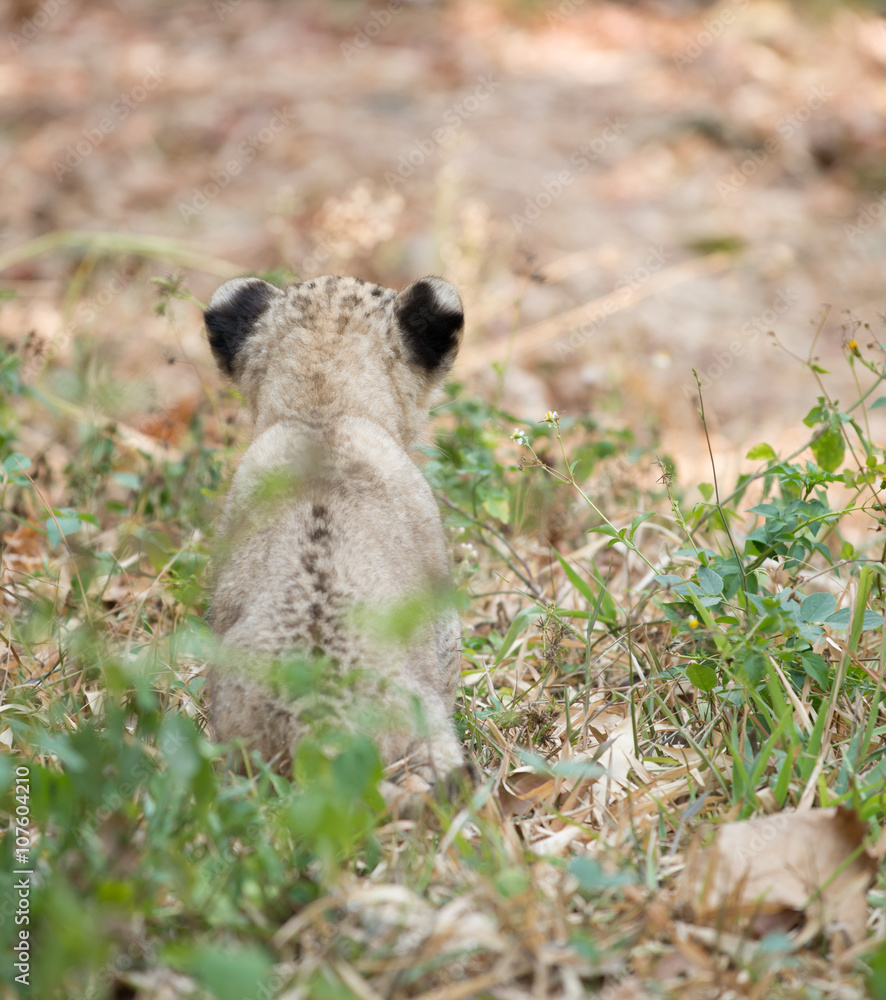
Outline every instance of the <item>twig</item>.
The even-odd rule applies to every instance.
[[[442,503],[459,514],[485,530],[500,540],[523,568],[525,575],[513,566],[511,568],[519,578],[531,591],[536,600],[544,601],[544,592],[533,582],[532,573],[528,565],[519,555],[503,535],[491,526],[461,508],[446,497],[441,495],[440,499]]]

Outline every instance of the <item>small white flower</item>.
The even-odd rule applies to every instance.
[[[543,421],[548,424],[553,426],[558,425],[559,421],[559,415],[557,411],[549,411],[544,415]]]
[[[525,445],[528,443],[524,433],[519,428],[515,428],[513,432],[510,437],[512,441],[513,441],[519,445]]]

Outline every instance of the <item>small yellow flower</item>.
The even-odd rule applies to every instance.
[[[847,346],[850,351],[857,354],[858,348],[858,343],[856,339],[851,339],[847,342]]]
[[[695,629],[695,628],[699,627],[700,623],[698,619],[694,617],[688,619],[688,624],[691,629]]]
[[[884,490],[882,489],[886,489],[886,477],[885,477],[881,479],[879,489]]]

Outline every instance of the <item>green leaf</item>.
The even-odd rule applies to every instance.
[[[866,963],[870,971],[866,978],[868,996],[873,1000],[886,1000],[886,943],[882,943],[873,953],[866,956]]]
[[[592,606],[596,603],[597,597],[586,579],[585,579],[568,563],[560,553],[555,550],[555,554],[569,580],[576,589],[589,603]]]
[[[699,491],[705,500],[709,502],[714,493],[714,489],[713,484],[707,483],[702,483],[698,484]]]
[[[805,671],[822,689],[827,689],[828,683],[828,667],[826,662],[822,656],[818,654],[809,652],[801,654],[801,660]]]
[[[3,461],[2,466],[3,470],[8,474],[12,474],[25,471],[32,465],[31,460],[25,455],[18,453],[12,453]]]
[[[811,443],[811,449],[819,466],[827,472],[835,472],[843,462],[845,451],[845,441],[841,430],[837,427],[830,427]]]
[[[201,944],[197,946],[180,946],[169,949],[168,958],[172,964],[189,972],[201,983],[216,1000],[242,1000],[247,997],[269,995],[267,985],[273,966],[269,955],[259,946],[228,942],[224,944]]]
[[[824,634],[823,628],[817,624],[805,623],[798,626],[799,633],[808,641],[812,644],[816,643]]]
[[[673,574],[656,574],[653,579],[662,586],[669,587],[675,584],[681,584],[685,581],[680,576]]]
[[[811,409],[803,420],[803,422],[806,426],[811,427],[825,419],[827,414],[826,408],[821,405],[817,405]],[[819,397],[820,401],[823,397]]]
[[[708,692],[714,689],[717,684],[717,675],[715,670],[706,664],[693,663],[688,666],[686,672],[687,677],[693,685],[701,690]]]
[[[845,629],[849,627],[851,619],[851,608],[843,608],[823,619],[823,623],[833,628],[841,629]]]
[[[759,460],[774,461],[777,457],[775,452],[769,444],[761,443],[751,448],[745,458],[752,460]]]
[[[767,664],[766,660],[762,654],[757,652],[750,652],[744,659],[741,664],[745,672],[748,681],[751,686],[756,686],[764,680],[767,672]]]
[[[171,538],[168,534],[159,530],[150,530],[143,535],[142,542],[145,553],[156,571],[160,572],[169,560],[176,547]]]
[[[568,870],[578,881],[580,890],[591,893],[598,894],[606,890],[634,884],[637,879],[629,872],[618,872],[608,873],[597,859],[584,856],[576,856],[568,863]]]
[[[812,363],[811,367],[813,371],[819,374],[826,374],[824,375],[830,374],[830,371],[817,364]]]
[[[884,624],[883,615],[872,611],[866,610],[863,615],[862,630],[869,630],[877,628]]]
[[[804,598],[797,613],[798,620],[804,622],[822,622],[834,613],[836,606],[836,600],[831,593],[814,593]]]
[[[519,635],[528,625],[532,621],[544,614],[543,610],[535,606],[530,606],[520,611],[512,621],[494,661],[495,665],[499,664],[509,653]]]
[[[848,639],[848,649],[850,653],[856,653],[862,632],[865,627],[864,621],[867,605],[874,582],[874,573],[871,566],[864,566],[859,570],[855,606],[851,621]],[[864,738],[869,740],[870,734]]]
[[[116,482],[125,487],[132,490],[138,490],[141,484],[141,480],[138,474],[126,472],[117,472],[111,476]]]
[[[886,407],[886,396],[881,396],[870,405],[869,410],[872,410],[884,407]]]
[[[578,572],[555,550],[556,555],[568,578],[576,589],[588,601],[590,612],[562,612],[568,616],[590,618],[592,613],[595,620],[598,614],[604,621],[613,622],[617,617],[617,608],[603,580],[595,570],[591,570],[595,580],[599,586],[599,592],[595,592],[589,581]],[[557,609],[557,613],[561,614],[561,609]]]
[[[502,870],[493,878],[493,883],[499,896],[506,899],[519,897],[524,894],[529,886],[529,879],[528,872],[523,868],[513,866]]]
[[[0,757],[0,795],[6,795],[15,782],[15,778],[13,775],[13,767],[10,758],[13,755],[4,753]]]
[[[848,608],[842,608],[822,621],[827,626],[841,630],[848,628],[851,621],[851,610]],[[877,628],[883,625],[883,616],[876,612],[866,610],[863,615],[861,627],[861,630],[869,630]]]
[[[781,512],[778,507],[768,503],[761,503],[749,509],[749,513],[759,514],[765,518],[776,517],[781,517]]]
[[[636,530],[647,520],[653,516],[653,512],[646,512],[636,515],[633,519],[629,533],[629,538],[633,540]]]
[[[724,587],[724,583],[723,579],[719,574],[707,567],[703,566],[699,568],[697,576],[700,585],[706,594],[710,596],[717,596],[722,594]]]
[[[50,544],[54,548],[61,542],[62,538],[75,533],[82,527],[82,521],[69,507],[62,510],[53,511],[54,517],[45,518],[44,524]]]
[[[490,490],[482,499],[482,505],[485,511],[492,517],[505,524],[509,523],[510,519],[510,506],[507,494],[503,491],[494,491]]]
[[[599,533],[610,537],[618,541],[622,541],[623,537],[615,528],[607,524],[602,524],[588,530],[592,533]]]
[[[557,762],[550,767],[551,773],[556,776],[565,777],[594,778],[607,775],[607,770],[600,765],[584,760],[573,758]]]

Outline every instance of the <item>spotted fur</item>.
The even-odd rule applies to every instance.
[[[293,748],[310,723],[304,699],[291,699],[275,687],[261,665],[269,658],[291,655],[321,656],[332,675],[360,677],[337,706],[344,725],[371,721],[385,764],[401,763],[384,793],[391,800],[444,779],[460,766],[463,756],[451,720],[459,670],[457,618],[440,598],[448,587],[447,556],[440,515],[428,484],[409,455],[426,423],[431,399],[455,358],[463,331],[462,303],[455,289],[441,278],[423,278],[400,293],[351,278],[322,277],[280,290],[256,278],[229,280],[214,294],[205,315],[210,346],[221,370],[232,377],[250,407],[254,423],[253,438],[232,483],[220,529],[212,602],[212,626],[221,641],[211,679],[211,717],[219,739],[242,738],[283,773],[291,770]],[[428,609],[405,641],[378,634],[370,619],[416,599]]]

